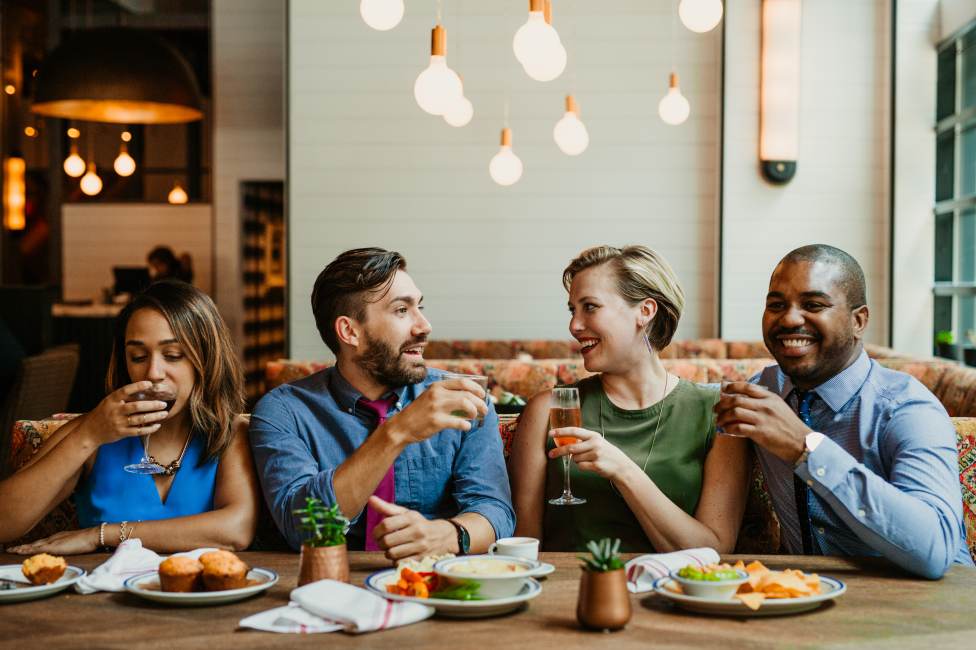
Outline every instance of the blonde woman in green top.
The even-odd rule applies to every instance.
[[[513,447],[510,471],[517,522],[516,535],[538,537],[546,550],[583,550],[586,541],[608,536],[621,538],[623,550],[634,552],[665,551],[706,546],[725,554],[734,548],[746,500],[748,451],[745,440],[716,434],[712,410],[719,393],[667,373],[658,355],[672,340],[684,303],[683,293],[667,260],[644,246],[613,247],[601,246],[585,250],[564,270],[563,283],[569,293],[570,332],[581,344],[585,369],[599,374],[576,383],[580,393],[582,428],[549,429],[550,390],[532,397],[523,413]],[[549,505],[548,498],[560,495],[562,484],[562,464],[558,459],[570,453],[573,493],[587,500],[583,505]],[[578,443],[556,448],[554,435],[578,437]]]

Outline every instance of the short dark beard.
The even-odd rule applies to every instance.
[[[421,382],[426,376],[427,370],[424,363],[405,365],[400,361],[402,355],[386,342],[382,340],[372,338],[368,333],[364,332],[365,349],[355,360],[362,370],[380,385],[393,389]],[[426,337],[406,343],[403,347],[409,347],[425,341]]]

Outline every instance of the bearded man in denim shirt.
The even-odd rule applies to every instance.
[[[338,359],[335,365],[298,381],[278,387],[260,400],[252,416],[249,437],[265,497],[276,523],[290,545],[297,549],[303,541],[293,510],[304,506],[306,497],[316,497],[328,505],[336,504],[352,523],[346,539],[351,550],[383,550],[391,560],[445,553],[485,552],[494,540],[513,534],[514,516],[496,415],[481,386],[469,379],[445,377],[442,371],[425,368],[423,353],[431,327],[422,312],[422,295],[406,271],[406,262],[400,254],[375,247],[345,251],[326,267],[315,282],[311,303],[320,335]]]

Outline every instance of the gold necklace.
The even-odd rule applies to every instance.
[[[670,373],[666,372],[666,376],[664,388],[658,404],[662,404],[662,406],[652,434],[651,443],[642,467],[642,472],[646,473],[646,467],[653,449],[659,429],[661,421],[663,418],[663,400],[667,397],[670,378]],[[600,432],[602,437],[606,439],[604,427],[604,401],[601,399],[600,408]],[[614,481],[610,481],[612,487],[619,495],[619,491],[613,482]],[[604,388],[604,395],[609,402],[609,397]]]
[[[183,458],[188,447],[189,442],[192,435],[192,429],[187,435],[182,450],[177,458],[165,466],[160,463],[149,453],[148,446],[148,436],[142,436],[145,455],[148,460],[148,462],[162,469],[161,475],[172,476],[180,469]]]

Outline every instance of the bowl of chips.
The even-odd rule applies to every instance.
[[[730,599],[742,585],[749,580],[749,574],[743,569],[739,569],[725,565],[710,564],[700,567],[690,565],[670,573],[670,577],[680,585],[682,592],[690,596],[717,599]]]

